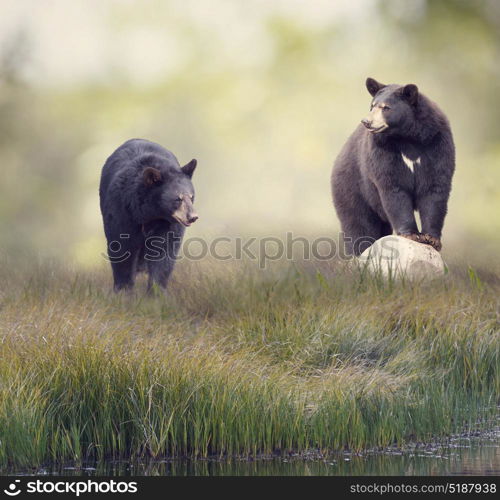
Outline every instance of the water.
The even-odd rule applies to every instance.
[[[496,430],[477,437],[454,437],[445,445],[422,445],[403,452],[396,449],[379,452],[368,452],[361,454],[342,453],[323,458],[312,456],[308,458],[296,457],[251,460],[245,459],[219,460],[214,459],[198,460],[167,460],[136,462],[107,462],[79,467],[72,465],[56,466],[31,470],[9,471],[10,473],[21,474],[83,476],[128,476],[132,475],[173,476],[233,476],[261,476],[356,475],[364,476],[373,475],[412,475],[500,475],[500,430]]]

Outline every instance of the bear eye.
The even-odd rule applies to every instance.
[[[384,110],[389,110],[392,109],[388,106],[385,105],[381,108]]]

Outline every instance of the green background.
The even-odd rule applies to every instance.
[[[130,137],[145,137],[169,147],[183,163],[197,157],[200,165],[194,177],[200,221],[187,233],[192,236],[279,235],[291,230],[295,235],[336,237],[339,227],[331,201],[329,180],[332,163],[341,146],[368,110],[370,98],[363,84],[368,75],[386,83],[414,83],[443,109],[451,121],[457,148],[457,169],[443,238],[445,254],[491,256],[500,241],[500,118],[500,2],[491,1],[266,1],[262,0],[102,1],[95,0],[5,1],[0,2],[0,219],[0,248],[8,256],[36,255],[62,257],[82,265],[96,265],[105,247],[98,204],[99,172],[108,154]]]

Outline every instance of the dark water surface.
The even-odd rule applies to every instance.
[[[479,437],[454,437],[445,445],[422,445],[403,451],[397,449],[380,452],[368,452],[360,454],[344,453],[322,458],[317,456],[277,458],[252,460],[244,459],[219,460],[215,459],[193,460],[184,459],[149,461],[129,463],[113,461],[76,466],[72,464],[27,470],[2,471],[4,473],[19,474],[85,476],[173,475],[178,476],[229,476],[233,475],[250,476],[288,475],[293,476],[316,475],[487,475],[500,475],[500,430],[497,429]]]

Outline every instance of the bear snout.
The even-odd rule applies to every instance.
[[[366,118],[363,118],[361,121],[362,124],[368,129],[370,129],[372,124],[372,121]]]
[[[181,205],[172,215],[172,217],[182,224],[187,227],[196,221],[199,217],[193,206],[192,202],[189,196],[186,195],[182,196],[183,200]]]
[[[189,214],[188,218],[188,222],[191,224],[197,221],[199,217],[197,213],[191,213],[193,214]]]

